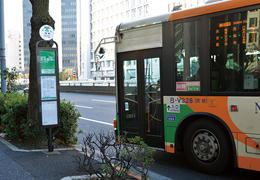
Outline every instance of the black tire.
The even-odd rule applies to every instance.
[[[187,160],[190,164],[194,168],[200,171],[212,174],[218,174],[225,171],[231,166],[232,160],[232,156],[231,152],[232,152],[230,141],[228,136],[223,127],[216,123],[210,119],[201,119],[197,120],[186,128],[184,138],[184,150],[185,156]]]

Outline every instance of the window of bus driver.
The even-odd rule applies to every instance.
[[[260,42],[259,35],[260,31],[259,26],[260,22],[260,9],[227,14],[211,18],[210,21],[210,40],[211,38],[210,47],[210,63],[211,69],[210,73],[211,83],[211,91],[216,92],[243,92],[260,91]]]

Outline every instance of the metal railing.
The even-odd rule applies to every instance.
[[[60,86],[115,86],[115,81],[111,80],[110,81],[108,80],[94,80],[96,81],[92,80],[94,81],[60,81]],[[18,82],[15,84],[20,85],[29,86],[29,82],[20,81],[22,82]]]
[[[115,86],[115,82],[113,81],[95,80],[97,81],[60,81],[60,86]]]

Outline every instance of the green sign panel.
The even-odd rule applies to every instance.
[[[40,75],[43,75],[56,74],[56,66],[55,55],[55,51],[49,50],[43,50],[45,51],[40,51]]]

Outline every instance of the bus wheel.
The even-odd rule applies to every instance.
[[[222,127],[208,119],[199,119],[193,123],[188,126],[185,132],[184,139],[184,151],[187,161],[196,169],[207,173],[216,174],[223,172],[230,166],[230,162],[232,162],[231,157],[231,149],[229,141],[227,136],[225,132]]]

